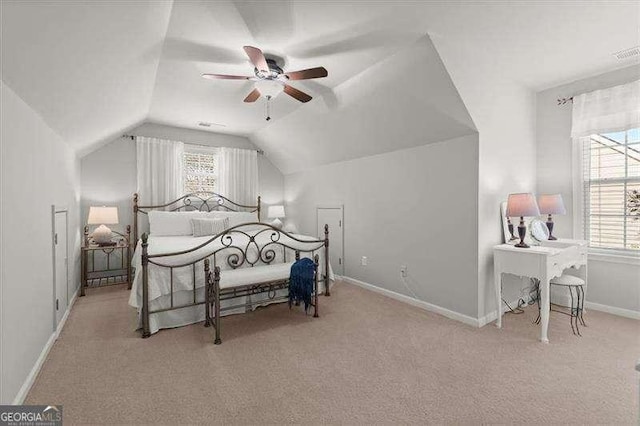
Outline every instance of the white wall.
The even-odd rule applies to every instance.
[[[535,97],[534,92],[518,82],[510,80],[496,71],[495,64],[487,58],[487,52],[476,50],[461,36],[457,41],[455,36],[448,38],[433,36],[434,43],[479,133],[478,206],[478,297],[477,316],[482,320],[490,320],[496,309],[494,299],[493,246],[503,242],[500,203],[506,200],[509,193],[522,192],[535,192],[536,178]],[[509,276],[504,278],[503,293],[505,300],[513,300],[522,294],[521,290],[529,285],[529,281]],[[499,26],[492,31],[495,37],[505,37]]]
[[[477,134],[417,147],[323,166],[285,176],[285,195],[288,220],[294,220],[303,233],[314,235],[316,231],[316,205],[344,205],[344,225],[345,275],[411,297],[412,293],[404,287],[400,278],[400,264],[408,265],[408,283],[420,300],[475,318],[477,307],[477,189],[478,155]],[[361,266],[361,256],[368,256],[368,266]]]
[[[532,92],[522,86],[506,83],[499,86],[491,99],[483,97],[486,105],[476,119],[480,130],[479,199],[478,224],[479,234],[479,257],[478,318],[489,316],[496,310],[493,262],[493,246],[504,243],[502,221],[500,214],[500,204],[508,199],[508,193],[527,192],[535,192],[536,160],[535,131],[535,98]],[[522,290],[530,287],[530,280],[506,275],[503,279],[504,300],[512,301],[523,295]]]
[[[2,159],[1,206],[1,284],[0,288],[1,318],[0,336],[1,348],[1,363],[0,400],[4,405],[13,401],[53,332],[53,301],[52,228],[51,205],[66,205],[69,210],[69,280],[74,292],[79,282],[79,161],[74,153],[59,136],[46,125],[39,115],[18,97],[5,83],[1,81],[1,155]]]
[[[626,83],[640,78],[640,66],[636,65],[549,89],[537,94],[537,189],[539,194],[552,193],[561,193],[568,213],[564,216],[554,215],[555,228],[554,233],[557,237],[573,238],[572,154],[570,137],[572,108],[571,103],[561,106],[557,106],[556,99],[560,97],[566,97]],[[590,256],[589,260],[587,301],[623,309],[640,312],[640,264],[621,263],[614,258]]]
[[[82,224],[86,223],[89,206],[94,205],[109,205],[118,206],[121,225],[113,229],[122,229],[128,224],[133,225],[132,196],[137,186],[135,142],[128,138],[118,138],[99,149],[83,157],[81,161],[82,167]],[[250,149],[257,149],[248,139],[244,137],[186,129],[150,123],[146,123],[129,132],[134,135],[156,137],[196,144],[201,144],[219,147],[223,146]],[[267,156],[258,155],[259,177],[259,193],[262,197],[264,212],[267,205],[283,203],[284,178],[278,169],[273,166]]]

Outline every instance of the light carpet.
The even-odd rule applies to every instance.
[[[213,345],[212,329],[200,324],[162,331],[143,341],[133,329],[136,314],[127,304],[127,291],[120,286],[89,291],[88,296],[79,299],[27,398],[29,404],[64,404],[65,423],[152,423],[175,424],[214,423],[340,423],[345,424],[398,423],[636,423],[638,406],[638,378],[633,366],[640,355],[640,322],[590,310],[584,315],[588,325],[581,338],[572,334],[567,316],[551,313],[550,345],[538,342],[539,327],[532,323],[538,310],[529,307],[523,315],[506,315],[502,331],[490,325],[477,329],[339,281],[330,297],[320,299],[320,319],[315,319],[282,304],[222,319],[222,346]]]

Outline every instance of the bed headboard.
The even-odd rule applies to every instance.
[[[138,214],[148,214],[149,211],[157,210],[172,211],[223,211],[248,212],[256,212],[259,222],[261,218],[261,197],[257,196],[257,205],[245,205],[237,203],[222,195],[212,192],[198,192],[184,195],[175,200],[164,204],[152,206],[142,206],[138,204],[139,198],[137,192],[133,196],[134,228],[134,246],[139,239],[138,228]]]

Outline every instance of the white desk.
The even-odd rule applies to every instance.
[[[566,268],[574,268],[579,270],[579,276],[587,282],[587,242],[582,240],[558,239],[554,241],[546,241],[540,246],[533,246],[529,248],[520,248],[507,244],[494,246],[494,280],[496,299],[498,308],[496,326],[501,329],[503,312],[502,305],[502,275],[507,274],[538,279],[540,283],[541,301],[541,331],[540,338],[542,342],[548,343],[548,327],[550,307],[550,280],[561,275]]]

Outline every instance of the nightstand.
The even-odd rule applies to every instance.
[[[85,296],[86,287],[101,287],[126,283],[129,290],[132,286],[130,226],[127,226],[125,235],[113,230],[112,245],[100,245],[94,241],[92,237],[89,233],[89,227],[85,225],[83,243],[81,247],[81,275],[80,296]]]

